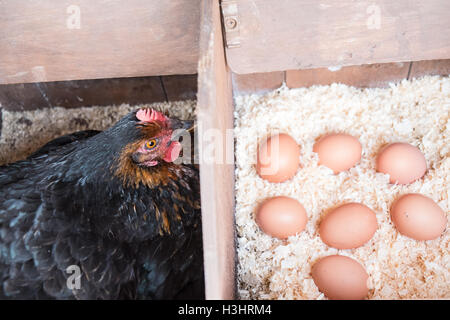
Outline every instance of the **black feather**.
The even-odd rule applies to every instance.
[[[132,187],[126,185],[110,171],[125,146],[141,137],[141,132],[137,129],[135,113],[131,113],[105,132],[85,131],[64,136],[51,141],[26,159],[0,167],[0,299],[168,299],[186,296],[191,299],[204,297],[203,281],[203,265],[198,169],[193,165],[172,165],[177,178],[163,185]],[[78,266],[81,272],[80,289],[68,288],[67,281],[72,274],[66,271],[72,265]],[[171,230],[163,230],[162,213],[166,218]]]

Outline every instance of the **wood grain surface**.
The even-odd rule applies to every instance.
[[[427,75],[435,75],[448,76],[450,73],[450,59],[445,60],[441,60],[421,61],[413,62],[410,70],[409,79],[421,77]]]
[[[377,1],[367,0],[356,1],[352,0],[335,1],[331,0],[318,1],[310,0],[293,1],[289,0],[236,0],[237,8],[237,26],[233,33],[234,37],[238,34],[239,46],[226,49],[228,63],[232,71],[239,74],[315,68],[334,66],[341,66],[450,58],[450,0],[431,0],[427,1],[415,0],[381,0]]]
[[[200,0],[182,0],[160,1],[134,0],[123,1],[115,0],[101,0],[97,1],[85,0],[42,0],[38,1],[22,0],[1,0],[0,5],[0,84],[10,83],[56,81],[63,80],[107,78],[178,74],[195,74],[197,66],[200,23]]]
[[[218,1],[202,0],[202,22],[200,40],[200,54],[198,72],[198,110],[197,119],[200,130],[197,134],[205,139],[205,144],[200,144],[200,155],[205,156],[214,145],[214,152],[222,150],[222,156],[218,156],[216,162],[203,158],[200,163],[202,219],[206,292],[206,299],[234,299],[236,287],[235,272],[235,243],[234,206],[234,145],[232,136],[226,138],[227,130],[233,131],[233,112],[231,75],[226,65],[225,60],[220,20],[220,13]],[[206,141],[206,135],[215,133],[217,144],[211,145],[214,139]]]
[[[325,68],[298,70],[290,70],[286,72],[286,83],[289,88],[305,87],[309,87],[313,85],[328,85],[332,83],[341,83],[357,87],[388,87],[390,82],[397,82],[407,78],[411,62],[404,62],[402,63],[392,63],[342,67],[338,69],[329,68]]]
[[[263,73],[247,74],[242,74],[242,75],[234,73],[232,74],[233,88],[233,94],[237,95],[257,93],[260,94],[273,90],[281,86],[285,78],[285,72],[278,72]]]

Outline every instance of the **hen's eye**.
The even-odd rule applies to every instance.
[[[157,141],[156,139],[152,139],[150,140],[145,143],[145,147],[147,150],[151,150],[155,148],[157,145]]]

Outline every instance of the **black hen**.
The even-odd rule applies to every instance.
[[[192,122],[171,119],[151,109],[142,109],[126,116],[105,132],[83,131],[55,139],[24,160],[0,167],[0,299],[149,299],[204,298],[203,262],[198,167],[192,164],[178,164],[176,160],[182,150],[176,130],[190,126]],[[81,277],[76,280],[77,268]]]

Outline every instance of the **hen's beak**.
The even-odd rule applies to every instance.
[[[196,129],[197,125],[194,121],[190,120],[186,121],[184,122],[186,122],[185,125],[184,129],[189,132],[192,132]]]

